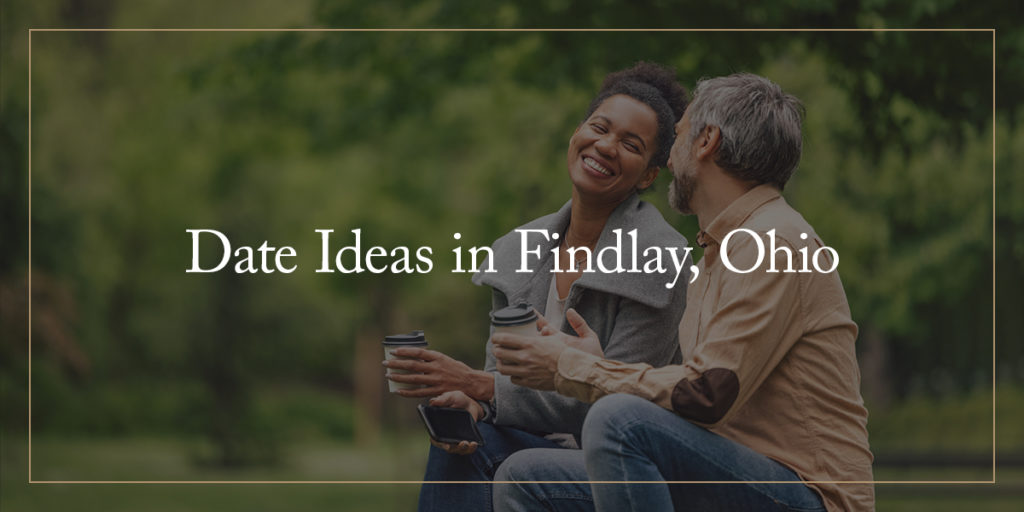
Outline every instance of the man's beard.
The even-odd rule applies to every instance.
[[[674,175],[673,179],[669,187],[669,203],[672,208],[683,215],[691,215],[694,213],[691,204],[696,186],[696,182],[692,176],[681,173],[681,175]]]

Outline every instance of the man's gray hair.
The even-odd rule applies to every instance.
[[[696,87],[693,100],[688,108],[692,141],[708,126],[718,127],[721,133],[721,143],[715,158],[715,163],[739,179],[773,184],[781,190],[797,168],[802,150],[802,137],[801,130],[804,108],[797,98],[784,92],[777,84],[765,78],[746,72],[727,76],[700,80]]]

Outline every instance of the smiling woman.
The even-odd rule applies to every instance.
[[[637,193],[649,187],[665,164],[673,139],[673,126],[686,108],[686,92],[669,68],[641,62],[634,67],[608,75],[581,122],[569,138],[566,164],[573,197],[557,212],[514,229],[491,245],[494,253],[473,278],[475,283],[492,287],[494,312],[511,304],[533,304],[550,330],[571,333],[585,319],[604,344],[587,348],[615,360],[663,365],[679,360],[677,331],[686,295],[685,280],[668,289],[664,283],[673,281],[671,271],[644,273],[587,272],[578,264],[570,271],[552,272],[558,261],[572,261],[580,254],[596,254],[609,247],[623,261],[634,261],[652,247],[667,249],[675,254],[688,255],[686,240],[666,222],[655,207],[638,199]],[[488,342],[486,368],[478,371],[437,351],[418,349],[396,349],[395,355],[407,358],[386,360],[385,366],[415,373],[389,375],[391,380],[420,386],[397,392],[406,397],[434,397],[431,405],[467,409],[474,415],[485,444],[464,442],[454,445],[437,443],[431,448],[424,481],[491,481],[498,464],[514,452],[533,447],[576,448],[588,404],[553,393],[520,386],[498,373],[492,343]],[[490,510],[490,489],[486,486],[422,485],[420,510]],[[531,272],[520,272],[521,231],[550,233],[537,246]],[[636,234],[629,244],[622,244],[622,233]]]
[[[570,140],[568,152],[568,162],[569,174],[574,186],[574,199],[580,200],[582,195],[599,204],[619,204],[633,191],[646,189],[658,175],[658,165],[652,165],[652,154],[657,145],[657,126],[655,111],[643,103],[624,94],[618,94],[605,99],[585,122],[578,127]]]

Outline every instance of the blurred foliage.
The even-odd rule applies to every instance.
[[[904,401],[884,414],[876,415],[872,414],[870,420],[870,435],[873,452],[890,454],[992,454],[992,434],[991,421],[993,402],[993,391],[986,389],[980,389],[972,393],[939,398],[924,396],[916,397]],[[995,390],[996,426],[999,436],[996,448],[1001,453],[1024,454],[1024,423],[1015,412],[1024,409],[1024,391],[1020,387],[1000,386]],[[942,426],[939,428],[921,428],[930,424]]]
[[[991,388],[992,265],[995,261],[1000,378],[1017,383],[1024,379],[1020,275],[1024,264],[1024,190],[1018,177],[1024,154],[1024,132],[1019,127],[1021,66],[1000,66],[997,117],[992,119],[992,35],[987,32],[128,32],[36,32],[32,37],[32,171],[30,196],[27,169],[27,37],[12,26],[116,26],[204,26],[185,10],[109,0],[90,4],[52,0],[4,7],[0,195],[4,208],[0,273],[4,341],[0,346],[0,391],[7,426],[26,408],[27,224],[32,225],[33,430],[42,433],[121,435],[128,433],[206,435],[218,448],[211,461],[228,466],[280,460],[280,445],[308,435],[352,436],[360,410],[352,405],[359,350],[386,334],[423,327],[432,346],[479,367],[482,362],[490,293],[469,283],[468,274],[453,273],[452,248],[485,245],[513,227],[558,208],[570,196],[563,157],[568,139],[604,75],[641,59],[671,64],[689,87],[699,78],[743,70],[764,73],[807,105],[804,161],[785,195],[841,256],[840,269],[860,331],[865,383],[879,412],[889,400],[924,395],[954,397]],[[730,27],[997,27],[996,62],[1020,62],[1024,38],[997,6],[947,1],[784,2],[773,6],[725,1],[684,12],[665,1],[585,3],[558,0],[526,8],[499,1],[484,10],[468,2],[433,0],[408,10],[395,1],[298,3],[258,26],[289,24],[319,27],[708,27],[728,18]],[[294,246],[299,270],[289,275],[184,274],[191,254],[189,228],[218,228],[236,245]],[[434,270],[426,275],[320,274],[320,229],[332,229],[331,250],[350,244],[358,227],[363,247],[432,246]],[[695,220],[672,214],[664,197],[669,175],[663,171],[657,193],[646,195],[688,239],[696,233]],[[229,7],[202,7],[225,26],[235,20]],[[386,415],[410,407],[388,397]],[[997,142],[995,192],[991,175],[993,137]]]

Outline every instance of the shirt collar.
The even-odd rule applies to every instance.
[[[750,216],[759,207],[782,196],[775,186],[768,184],[761,184],[750,190],[727,206],[706,228],[698,233],[696,240],[701,247],[706,247],[710,242],[720,246],[723,239],[732,231],[740,227]]]

